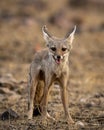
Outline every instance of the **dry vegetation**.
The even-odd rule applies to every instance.
[[[28,75],[28,69],[31,62],[33,58],[35,51],[44,47],[45,45],[44,40],[42,36],[41,28],[45,23],[53,35],[61,37],[70,29],[76,24],[77,26],[77,32],[76,34],[72,52],[70,56],[70,77],[69,79],[70,83],[68,87],[69,95],[69,109],[74,120],[77,121],[82,121],[86,126],[82,129],[89,130],[104,130],[104,19],[103,8],[99,8],[99,6],[89,6],[90,4],[86,6],[80,7],[80,4],[76,6],[71,7],[69,0],[54,0],[50,1],[46,0],[8,0],[1,0],[0,3],[0,115],[9,108],[13,109],[19,115],[19,119],[10,119],[4,121],[0,120],[0,130],[51,130],[81,130],[77,126],[71,125],[69,127],[65,120],[62,104],[60,98],[59,86],[55,86],[51,89],[48,107],[48,110],[51,115],[56,118],[56,122],[48,120],[43,121],[39,116],[30,121],[28,121],[26,116],[27,112],[27,88],[26,84]]]

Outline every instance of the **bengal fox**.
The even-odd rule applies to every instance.
[[[68,111],[68,102],[67,89],[69,77],[69,55],[72,47],[72,43],[74,38],[74,36],[76,29],[76,25],[74,28],[72,32],[73,33],[67,33],[65,37],[61,39],[53,36],[49,33],[45,25],[42,28],[44,38],[46,42],[47,48],[37,52],[36,51],[34,59],[32,62],[30,68],[28,85],[29,91],[28,113],[28,119],[32,119],[33,115],[39,114],[43,116],[44,117],[51,118],[47,111],[48,97],[49,92],[50,88],[54,83],[58,83],[60,85],[61,93],[61,97],[66,118],[68,123],[74,123],[74,122],[70,115]]]

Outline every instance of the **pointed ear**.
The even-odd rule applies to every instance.
[[[69,42],[71,46],[74,39],[74,35],[76,30],[76,26],[74,26],[74,28],[71,34],[70,35],[69,31],[65,37],[65,39],[69,41]]]
[[[42,28],[43,35],[46,42],[47,42],[52,38],[51,34],[47,31],[47,28],[45,24]]]

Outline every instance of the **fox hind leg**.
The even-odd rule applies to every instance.
[[[32,81],[30,82],[28,88],[29,86],[29,97],[28,110],[28,119],[32,119],[33,115],[34,103],[34,99],[36,91],[37,84],[37,80],[35,78],[34,80],[30,80]]]

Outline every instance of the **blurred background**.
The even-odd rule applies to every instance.
[[[64,37],[67,32],[72,30],[75,24],[77,26],[77,30],[75,35],[75,39],[73,43],[73,47],[70,58],[70,68],[71,72],[70,77],[70,83],[73,91],[72,95],[72,102],[76,101],[76,104],[79,103],[79,99],[83,97],[87,97],[91,94],[95,94],[97,93],[100,98],[99,100],[101,104],[98,106],[104,106],[104,91],[104,0],[0,0],[0,78],[6,75],[15,79],[18,82],[22,81],[27,82],[28,72],[30,64],[33,58],[36,51],[41,49],[45,47],[45,42],[43,38],[42,29],[41,31],[43,25],[47,25],[48,30],[53,35],[57,37]],[[1,94],[1,101],[4,99],[3,94],[7,94],[9,92],[5,90],[1,86],[0,90]],[[18,91],[21,95],[23,88]],[[4,110],[3,103],[1,109]],[[77,101],[76,99],[77,96]]]
[[[77,26],[76,39],[75,37],[73,54],[72,60],[74,60],[73,64],[76,69],[77,69],[79,65],[82,70],[83,68],[83,64],[84,64],[84,69],[92,69],[94,70],[99,69],[102,64],[104,53],[103,49],[104,49],[103,37],[104,33],[104,1],[102,0],[96,1],[98,0],[59,0],[55,1],[55,0],[50,1],[46,0],[0,0],[0,69],[1,67],[0,72],[1,74],[10,73],[17,77],[19,73],[21,73],[27,70],[23,70],[21,64],[24,65],[30,63],[36,50],[40,49],[45,46],[45,45],[41,29],[43,25],[47,25],[47,26],[52,34],[58,37],[64,37],[64,36],[69,30],[71,31],[75,24]],[[90,56],[94,57],[90,61]],[[18,71],[18,73],[16,73],[16,68]],[[21,74],[18,76],[21,78]],[[81,62],[86,62],[85,64]],[[94,66],[91,66],[91,62],[92,64]]]

